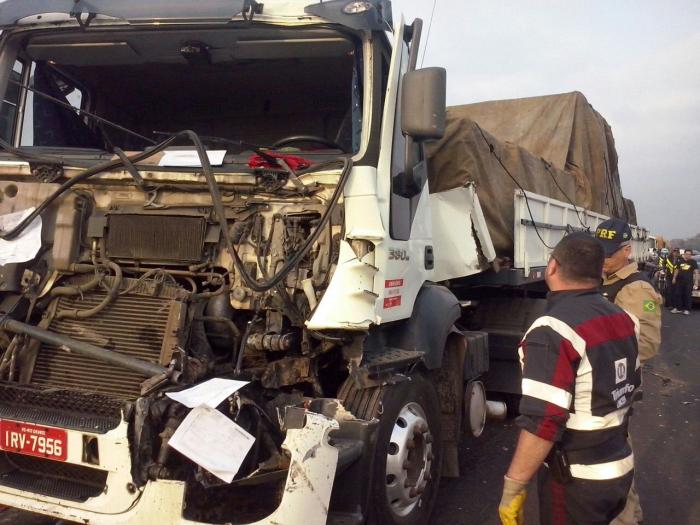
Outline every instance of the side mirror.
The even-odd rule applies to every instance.
[[[401,109],[401,124],[402,132],[417,142],[440,138],[444,135],[446,115],[446,69],[434,67],[411,71],[405,74],[403,79]]]

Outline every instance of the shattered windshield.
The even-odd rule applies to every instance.
[[[27,147],[142,150],[170,133],[190,128],[203,137],[237,140],[259,145],[297,147],[306,150],[332,150],[355,154],[359,151],[362,131],[362,49],[360,43],[343,34],[323,29],[265,29],[248,27],[240,29],[132,31],[82,33],[66,32],[44,33],[29,38],[17,57],[2,105],[2,139]],[[87,111],[103,119],[92,118]]]

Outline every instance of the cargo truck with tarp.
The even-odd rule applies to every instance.
[[[416,67],[422,24],[393,20],[389,1],[229,0],[8,0],[0,4],[0,462],[0,504],[72,521],[101,525],[275,523],[287,525],[428,523],[442,476],[457,476],[460,444],[482,433],[487,416],[501,416],[519,391],[518,338],[541,310],[545,289],[542,270],[555,243],[569,231],[592,230],[608,215],[635,217],[622,196],[611,129],[579,93],[445,108],[446,70]],[[636,227],[635,242],[647,234]]]

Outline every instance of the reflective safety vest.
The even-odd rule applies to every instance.
[[[660,270],[665,268],[668,273],[672,275],[677,267],[674,263],[671,257],[660,257],[658,265]]]
[[[557,447],[568,455],[571,475],[576,478],[594,480],[616,479],[632,471],[634,462],[627,438],[628,413],[641,382],[641,366],[638,356],[639,321],[594,290],[576,290],[549,293],[545,313],[531,325],[519,346],[522,370],[520,413],[517,424],[540,438],[557,442]]]

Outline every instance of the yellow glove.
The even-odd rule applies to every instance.
[[[504,487],[502,497],[499,506],[499,514],[502,525],[524,525],[524,505],[527,495],[526,488],[527,484],[504,476]]]

